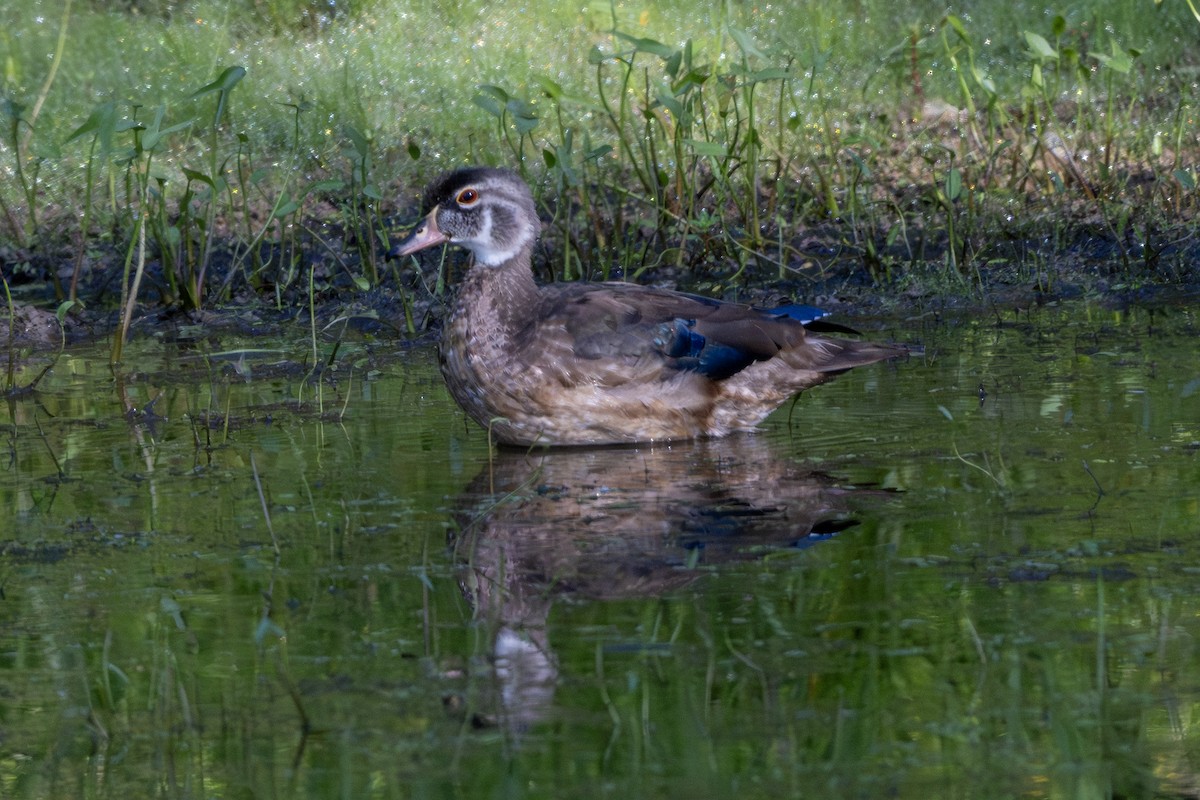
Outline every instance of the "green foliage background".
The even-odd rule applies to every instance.
[[[387,242],[393,214],[411,214],[420,182],[446,167],[481,161],[520,168],[546,199],[555,276],[605,276],[667,265],[708,276],[717,264],[732,264],[735,279],[749,267],[787,277],[806,262],[795,225],[833,221],[838,250],[865,276],[882,283],[932,267],[954,286],[984,285],[997,258],[1014,264],[1014,253],[989,254],[1003,240],[1072,239],[1064,225],[1082,220],[1104,239],[1123,278],[1180,279],[1187,258],[1153,239],[1152,230],[1171,227],[1170,242],[1190,241],[1195,189],[1197,42],[1200,24],[1187,2],[975,3],[684,2],[494,3],[432,0],[133,2],[14,0],[1,8],[0,234],[16,246],[11,260],[37,275],[37,246],[71,249],[76,266],[69,288],[56,278],[56,294],[74,296],[76,278],[99,261],[86,247],[107,240],[131,276],[143,250],[165,262],[163,300],[200,306],[214,253],[238,277],[223,287],[297,286],[297,255],[307,246],[286,231],[286,223],[334,217],[346,230],[347,269],[364,286],[380,280],[371,240]],[[220,92],[203,91],[233,68],[245,76]],[[1022,278],[1039,280],[1040,263],[1020,257]]]

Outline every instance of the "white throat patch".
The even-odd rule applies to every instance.
[[[519,252],[527,246],[536,234],[534,227],[527,222],[518,230],[508,232],[507,235],[493,236],[494,229],[493,214],[488,210],[483,216],[483,226],[469,239],[459,243],[472,251],[477,262],[490,267],[500,266],[516,257]]]

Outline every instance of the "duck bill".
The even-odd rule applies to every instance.
[[[400,242],[388,252],[389,257],[402,257],[429,247],[444,243],[449,241],[449,236],[439,230],[436,219],[437,208],[434,208],[416,227],[407,238]]]

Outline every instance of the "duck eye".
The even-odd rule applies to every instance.
[[[470,206],[477,202],[479,198],[479,193],[474,189],[468,188],[459,192],[456,198],[456,202],[462,206]]]

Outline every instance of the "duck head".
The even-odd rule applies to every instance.
[[[476,167],[456,170],[440,176],[426,191],[422,205],[424,217],[410,235],[391,250],[389,256],[405,256],[425,248],[444,243],[457,244],[471,251],[476,263],[491,267],[503,266],[531,248],[541,227],[532,196],[526,184],[514,172],[491,168]]]

